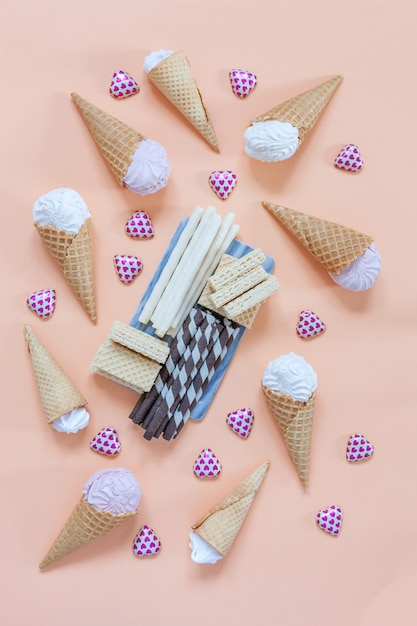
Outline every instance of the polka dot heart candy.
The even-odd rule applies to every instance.
[[[325,325],[316,314],[309,310],[303,310],[299,315],[297,324],[296,329],[298,336],[304,339],[308,339],[323,333],[326,329]]]
[[[51,317],[55,309],[56,303],[56,294],[55,290],[51,289],[43,290],[35,292],[28,296],[27,301],[27,305],[38,317],[46,319]]]
[[[222,465],[217,457],[210,448],[204,448],[200,454],[195,461],[193,467],[193,471],[195,475],[200,478],[206,478],[211,477],[211,478],[219,476],[222,470]]]
[[[354,144],[348,144],[342,148],[335,159],[334,163],[336,167],[343,170],[351,172],[359,172],[363,167],[363,161],[360,153],[358,147]]]
[[[131,255],[114,255],[114,266],[117,274],[120,280],[125,283],[131,283],[139,274],[142,270],[143,266],[142,261],[138,257]]]
[[[245,439],[249,436],[253,425],[254,419],[254,415],[253,411],[249,408],[242,408],[242,409],[233,411],[228,414],[226,420],[227,424],[236,434]]]
[[[121,70],[114,72],[112,79],[109,89],[110,94],[115,98],[119,99],[127,97],[135,94],[139,92],[139,86],[129,74]]]
[[[221,200],[226,200],[233,190],[236,185],[237,181],[237,177],[235,173],[230,170],[225,171],[216,171],[212,172],[209,178],[209,184],[212,189]]]
[[[121,448],[121,444],[118,433],[115,428],[109,427],[101,429],[99,433],[93,438],[89,445],[92,450],[104,455],[111,456],[115,456],[120,452]]]
[[[355,433],[350,436],[348,440],[346,451],[346,460],[349,462],[356,462],[365,460],[369,458],[373,455],[374,451],[374,446],[366,439],[361,434]]]
[[[257,83],[257,78],[255,74],[251,72],[244,70],[236,69],[232,69],[229,73],[229,78],[231,87],[234,94],[240,98],[245,98],[252,92],[255,87]]]
[[[125,231],[128,236],[134,239],[142,238],[141,239],[147,238],[148,239],[154,237],[154,229],[151,220],[149,216],[146,212],[142,211],[138,211],[133,214],[125,223]]]
[[[136,536],[133,542],[133,551],[135,555],[139,557],[148,556],[153,556],[159,553],[161,549],[161,542],[154,530],[145,524],[140,530]]]
[[[318,512],[316,516],[316,522],[319,527],[324,531],[334,536],[339,535],[342,525],[343,517],[342,509],[338,506],[332,505]]]

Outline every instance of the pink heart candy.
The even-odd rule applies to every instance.
[[[120,280],[125,283],[131,283],[139,274],[142,271],[143,265],[142,261],[137,257],[132,255],[114,255],[114,266],[117,274]]]
[[[56,294],[55,290],[51,289],[47,289],[34,292],[28,296],[26,302],[29,309],[34,312],[37,316],[41,318],[46,319],[50,318],[53,313],[55,309],[56,301]]]
[[[234,94],[240,98],[245,98],[252,92],[255,87],[257,83],[257,78],[255,74],[246,70],[236,69],[232,69],[229,73],[229,79],[232,90]]]
[[[350,436],[347,443],[346,452],[346,460],[349,462],[355,462],[365,460],[369,458],[373,455],[374,451],[374,447],[372,443],[367,440],[363,435],[356,433]]]
[[[249,408],[242,408],[242,409],[230,412],[227,416],[226,421],[227,424],[231,429],[234,432],[242,438],[245,439],[249,436],[253,425],[254,419],[254,415],[253,411]]]
[[[355,144],[348,144],[341,149],[336,157],[334,161],[334,165],[340,169],[351,172],[357,172],[362,169],[364,164],[358,148]]]
[[[336,536],[340,533],[343,517],[342,511],[340,507],[336,505],[333,505],[319,511],[316,515],[316,522],[319,527],[326,532],[334,536]]]
[[[149,216],[146,212],[142,211],[138,211],[129,217],[125,224],[125,231],[128,236],[135,239],[141,238],[142,239],[148,239],[154,237],[154,229],[151,220]]]
[[[119,439],[119,436],[115,428],[110,427],[102,428],[99,433],[92,439],[89,445],[92,450],[104,454],[114,456],[120,452],[121,448],[121,443]]]
[[[222,470],[222,465],[217,457],[210,448],[204,448],[199,455],[195,461],[193,465],[193,469],[194,475],[200,478],[213,478],[219,476]]]
[[[215,171],[210,174],[209,179],[209,184],[212,189],[221,200],[226,200],[232,192],[235,187],[237,183],[237,177],[235,173],[230,170],[225,171]]]
[[[133,541],[133,546],[132,548],[135,555],[139,557],[148,556],[153,556],[159,553],[161,549],[161,542],[159,538],[153,529],[146,525],[143,525],[135,537]]]
[[[118,70],[113,74],[111,83],[109,89],[110,94],[115,98],[119,99],[127,97],[135,94],[139,92],[139,86],[129,74],[121,70]]]
[[[298,336],[304,339],[308,339],[323,333],[326,329],[325,325],[316,314],[309,310],[304,310],[299,314],[296,329]]]

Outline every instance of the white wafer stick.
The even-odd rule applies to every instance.
[[[233,224],[235,214],[228,214],[224,221],[221,229],[208,254],[195,279],[194,285],[187,298],[183,303],[174,322],[173,331],[171,328],[169,333],[175,335],[182,323],[189,309],[197,300],[206,285],[208,278],[212,275],[219,263],[224,253],[228,248],[238,232],[240,227],[237,225]]]
[[[172,325],[177,313],[193,284],[196,274],[212,244],[221,226],[221,217],[217,214],[213,214],[210,218],[204,230],[201,235],[192,239],[183,256],[184,262],[178,265],[176,272],[166,289],[164,295],[154,313],[160,313],[159,317],[152,316],[151,320],[155,328],[156,334],[162,338]]]
[[[146,324],[148,323],[153,312],[181,257],[196,229],[204,210],[202,207],[197,206],[187,222],[161,273],[152,291],[139,316],[139,322]]]
[[[169,278],[162,293],[160,294],[159,299],[150,317],[150,320],[156,329],[160,322],[164,317],[167,308],[169,309],[172,305],[171,301],[176,287],[189,260],[191,251],[195,248],[196,244],[204,232],[208,222],[215,212],[213,207],[204,210],[201,218],[199,222],[187,244],[182,251],[182,253]]]

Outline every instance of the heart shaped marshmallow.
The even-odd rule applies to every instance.
[[[107,427],[100,430],[98,434],[92,439],[89,445],[91,449],[101,454],[109,456],[115,456],[120,452],[121,448],[121,444],[118,433],[113,427]]]
[[[316,523],[322,530],[335,536],[339,534],[341,529],[343,518],[342,510],[339,506],[333,505],[319,511],[316,516]]]
[[[125,283],[131,283],[139,274],[142,270],[143,266],[142,261],[138,257],[131,255],[114,255],[114,266],[117,274],[120,280]]]
[[[56,303],[56,294],[55,290],[51,289],[37,291],[28,296],[26,301],[28,308],[38,315],[38,317],[46,319],[50,317],[53,313],[55,309]]]
[[[133,551],[136,556],[140,557],[147,556],[151,556],[155,555],[159,553],[161,549],[161,542],[154,530],[147,525],[143,525],[134,539],[133,544]]]
[[[257,78],[255,74],[251,72],[244,70],[236,69],[232,69],[229,73],[229,78],[231,87],[234,94],[240,98],[245,98],[252,92],[255,87],[257,83]]]
[[[348,440],[346,451],[346,458],[348,462],[356,462],[365,460],[369,458],[373,455],[374,451],[374,447],[372,443],[367,440],[362,434],[355,433],[350,436]]]
[[[118,70],[113,74],[111,83],[109,89],[110,94],[115,98],[119,99],[124,98],[130,96],[139,92],[139,86],[130,75],[122,70]]]
[[[228,413],[226,421],[228,426],[238,435],[245,440],[249,435],[253,425],[254,419],[254,415],[253,411],[249,408],[242,408]]]
[[[154,229],[151,220],[149,216],[146,212],[142,211],[138,211],[129,217],[125,224],[125,231],[128,236],[135,239],[142,238],[152,238],[154,235]]]
[[[204,448],[195,461],[193,467],[193,471],[195,475],[200,478],[215,477],[219,476],[222,469],[222,465],[217,457],[210,448]]]
[[[326,330],[326,326],[315,313],[309,310],[304,310],[299,314],[296,329],[297,334],[302,338],[308,339],[318,335],[322,333]]]
[[[334,163],[336,167],[343,170],[351,172],[357,172],[362,169],[364,164],[358,147],[354,144],[348,144],[341,149],[335,159]]]
[[[210,175],[209,180],[209,184],[212,189],[221,200],[226,200],[231,193],[235,187],[237,182],[237,177],[235,173],[230,170],[225,171],[213,171]]]

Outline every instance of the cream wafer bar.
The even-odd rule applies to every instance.
[[[222,308],[222,312],[230,319],[234,319],[241,314],[257,304],[262,302],[279,289],[279,283],[273,275],[269,275],[266,279],[245,293],[231,301]]]
[[[229,283],[233,282],[236,278],[262,264],[267,258],[260,248],[256,248],[240,258],[232,260],[227,266],[221,267],[208,279],[208,283],[215,292]]]
[[[115,321],[112,326],[109,335],[110,338],[117,343],[128,348],[161,364],[165,363],[170,350],[167,342],[152,336],[125,323],[119,321]]]
[[[220,289],[211,293],[209,298],[216,309],[220,309],[224,305],[246,292],[267,278],[268,274],[261,265],[259,265],[240,276],[236,277],[236,280],[230,282]]]

